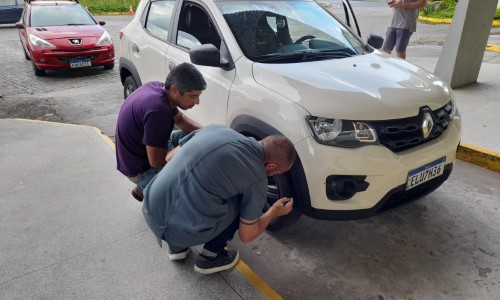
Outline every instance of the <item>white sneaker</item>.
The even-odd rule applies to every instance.
[[[186,248],[186,249],[180,251],[182,252],[172,253],[169,249],[168,256],[171,261],[182,260],[187,258],[190,248]]]

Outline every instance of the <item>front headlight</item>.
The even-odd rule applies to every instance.
[[[361,147],[366,145],[379,144],[377,133],[373,126],[366,122],[356,121],[352,121],[337,119],[330,119],[321,117],[307,116],[306,121],[315,139],[318,143],[328,145],[340,147],[351,148]]]
[[[100,46],[106,44],[111,43],[111,39],[110,36],[107,31],[104,31],[104,32],[101,36],[96,44],[96,45]]]
[[[450,120],[459,119],[461,118],[460,113],[456,105],[456,102],[454,96],[453,96],[451,101],[452,109],[451,113],[450,114]]]
[[[29,40],[32,45],[45,48],[55,48],[55,46],[49,42],[39,37],[32,34],[29,35]]]

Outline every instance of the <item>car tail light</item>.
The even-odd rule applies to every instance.
[[[119,39],[121,40],[123,36],[123,29],[120,30]]]

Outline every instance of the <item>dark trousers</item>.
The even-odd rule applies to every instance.
[[[235,219],[226,229],[213,239],[206,243],[205,242],[204,249],[205,249],[211,252],[216,253],[220,253],[224,251],[224,249],[227,245],[228,241],[232,240],[236,231],[238,230],[239,226],[239,216],[235,218]]]
[[[238,230],[239,226],[239,215],[227,228],[214,238],[204,244],[204,249],[214,253],[220,253],[224,251],[224,249],[227,245],[228,241],[232,240],[236,231]],[[168,241],[163,236],[163,240],[167,242],[171,253],[178,253],[187,248],[185,247],[176,245]]]

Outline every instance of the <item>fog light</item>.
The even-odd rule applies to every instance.
[[[369,184],[365,180],[367,176],[350,176],[336,175],[332,175],[327,177],[326,182],[326,192],[328,199],[333,200],[347,200],[351,198],[358,192],[364,191],[368,188]]]
[[[41,63],[45,62],[45,59],[43,58],[38,59],[41,61],[39,62],[43,62]]]

